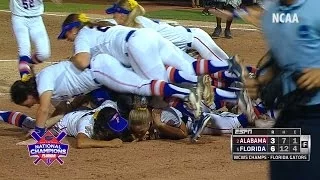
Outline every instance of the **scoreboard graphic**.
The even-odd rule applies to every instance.
[[[310,135],[301,135],[301,128],[272,128],[268,129],[256,128],[242,128],[240,129],[233,129],[231,140],[231,144],[232,160],[260,160],[283,161],[310,161],[311,145],[311,139]]]

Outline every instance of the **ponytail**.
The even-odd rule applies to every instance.
[[[139,28],[142,26],[140,24],[136,22],[136,17],[139,16],[143,16],[145,14],[145,10],[142,6],[138,4],[134,9],[133,7],[133,9],[128,16],[127,20],[125,21],[124,26]]]

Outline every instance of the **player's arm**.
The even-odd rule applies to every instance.
[[[64,115],[58,115],[53,117],[52,117],[47,120],[45,124],[45,127],[48,128],[49,128],[56,124],[59,120],[63,118]]]
[[[89,42],[90,42],[87,37],[81,34],[83,33],[79,32],[74,42],[74,54],[71,60],[76,67],[81,70],[85,70],[84,69],[89,67],[90,63],[90,58],[91,58]]]
[[[162,123],[157,124],[156,127],[159,131],[162,134],[166,137],[170,138],[171,139],[182,139],[186,138],[188,134],[187,131],[186,125],[183,123],[181,123],[181,126],[177,127],[170,126],[166,124],[161,122]]]
[[[182,124],[178,127],[171,126],[164,123],[160,121],[161,117],[161,112],[155,111],[152,112],[152,113],[154,125],[155,125],[156,129],[158,129],[160,133],[164,135],[166,137],[172,139],[182,139],[187,137],[188,133],[186,126],[183,122],[180,123]]]
[[[122,146],[122,140],[118,139],[114,139],[110,141],[104,141],[96,140],[89,138],[86,134],[82,133],[78,133],[78,134],[76,137],[76,147],[80,149],[89,148],[103,148],[107,147],[112,148],[117,148]]]
[[[71,59],[71,60],[76,67],[81,70],[83,70],[89,66],[90,62],[90,54],[86,52],[80,52],[82,53],[78,53],[74,55]]]
[[[53,117],[59,115],[68,113],[73,111],[82,106],[83,106],[90,101],[88,94],[83,96],[78,96],[74,98],[72,102],[65,101],[60,103],[56,106],[55,105],[55,110],[52,114],[51,116]]]
[[[37,111],[36,118],[36,125],[35,130],[41,137],[45,132],[45,125],[49,115],[49,111],[51,103],[52,91],[46,91],[40,95],[40,104]]]

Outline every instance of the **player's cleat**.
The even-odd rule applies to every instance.
[[[255,114],[253,104],[249,96],[248,95],[246,90],[241,90],[238,96],[238,107],[241,111],[242,112],[246,115],[250,124],[254,124],[254,122],[257,118],[257,115]]]
[[[232,37],[231,30],[229,29],[225,29],[225,33],[224,31],[225,35],[225,37],[229,39],[233,38]]]
[[[211,116],[209,115],[204,116],[202,115],[198,121],[194,121],[191,128],[191,142],[197,142],[197,140],[200,136],[200,135],[202,132],[204,128],[210,120],[211,118]]]
[[[228,60],[229,66],[229,71],[233,73],[238,77],[240,78],[243,83],[245,77],[248,76],[248,72],[246,68],[243,64],[243,62],[244,61],[240,60],[240,58],[236,55],[232,57]]]
[[[197,86],[198,86],[201,92],[202,96],[201,96],[204,101],[204,102],[207,106],[211,106],[213,104],[214,98],[214,94],[212,86],[212,80],[210,76],[208,75],[201,75],[203,76],[198,76],[198,82]]]
[[[213,33],[212,32],[212,37],[219,37],[222,31],[222,28],[220,27],[216,27]]]
[[[199,87],[193,87],[189,89],[191,90],[191,92],[188,97],[188,98],[185,103],[189,109],[193,112],[195,119],[198,119],[201,115],[201,91]]]

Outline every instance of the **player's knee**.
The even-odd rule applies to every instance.
[[[36,55],[36,58],[40,61],[45,61],[50,58],[51,54],[51,51],[49,50],[41,50],[43,51],[39,51]]]

